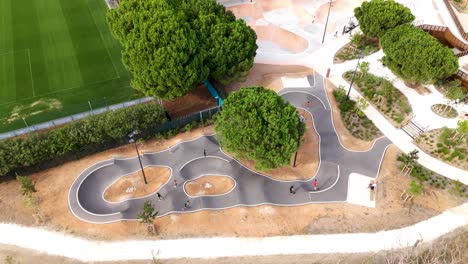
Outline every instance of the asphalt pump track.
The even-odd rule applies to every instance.
[[[174,213],[186,213],[204,210],[218,210],[241,206],[273,205],[284,206],[294,206],[312,203],[346,202],[347,198],[349,174],[356,173],[374,178],[378,176],[384,154],[391,141],[385,137],[378,138],[368,151],[353,151],[345,148],[341,143],[334,127],[331,107],[325,90],[323,76],[312,75],[308,77],[310,88],[286,88],[279,93],[285,100],[311,114],[316,132],[319,136],[319,149],[320,165],[315,175],[311,174],[308,180],[277,180],[249,169],[221,150],[215,135],[205,136],[189,141],[182,142],[164,151],[144,154],[141,158],[144,167],[157,166],[168,167],[171,171],[171,175],[167,182],[152,194],[144,197],[134,198],[119,202],[111,202],[104,199],[104,191],[121,177],[140,170],[139,162],[137,157],[125,159],[111,159],[99,162],[86,169],[76,178],[69,191],[69,207],[73,214],[81,220],[93,223],[107,223],[125,220],[136,220],[145,201],[151,201],[159,213],[158,217]],[[231,177],[235,184],[234,188],[227,193],[220,195],[189,196],[185,191],[183,184],[204,175],[222,175]],[[320,190],[314,191],[311,181],[316,178],[320,185]],[[289,190],[290,186],[294,186],[297,194],[291,194]],[[189,209],[183,206],[188,199],[192,205]],[[155,193],[160,192],[164,197],[160,202]],[[173,182],[175,178],[180,186],[174,189]],[[206,149],[207,157],[203,156]],[[305,106],[310,101],[310,107]]]

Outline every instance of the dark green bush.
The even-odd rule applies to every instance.
[[[67,154],[80,152],[84,148],[93,145],[98,145],[113,142],[126,141],[126,137],[131,131],[136,130],[143,131],[166,120],[164,110],[157,104],[143,104],[131,107],[108,112],[103,114],[93,116],[77,121],[56,129],[46,132],[38,132],[26,135],[27,136],[13,138],[0,141],[0,176],[4,176],[18,169],[38,165],[38,164]]]

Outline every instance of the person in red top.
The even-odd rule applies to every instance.
[[[312,183],[313,187],[314,187],[314,191],[317,191],[318,189],[318,183],[317,179],[314,179]]]
[[[311,102],[309,101],[306,102],[306,107],[309,108],[310,108],[311,104]]]

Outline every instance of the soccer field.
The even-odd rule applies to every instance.
[[[121,61],[121,46],[112,36],[105,20],[106,5],[104,0],[0,0],[0,133],[26,126],[24,120],[30,125],[89,110],[90,106],[96,108],[115,103],[130,100],[140,96],[129,85],[130,76]]]

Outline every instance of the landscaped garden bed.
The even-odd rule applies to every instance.
[[[416,139],[418,146],[427,153],[435,157],[460,168],[468,171],[468,145],[467,141],[465,137],[461,137],[456,134],[455,129],[443,128],[425,132]]]
[[[358,103],[354,102],[356,101],[346,99],[346,91],[342,88],[338,88],[333,91],[333,94],[338,104],[343,122],[345,126],[352,135],[357,138],[367,141],[371,141],[381,136],[382,134],[373,123],[372,121],[368,119],[362,111],[366,106],[365,100]]]
[[[341,48],[335,55],[334,60],[334,64],[342,63],[342,62],[350,60],[358,59],[360,55],[363,56],[367,56],[376,52],[380,49],[379,46],[378,39],[365,36],[361,34],[355,34],[350,42]]]
[[[355,88],[395,126],[399,127],[412,117],[412,110],[408,100],[399,90],[394,87],[392,83],[384,78],[368,73],[369,65],[367,62],[362,62],[359,67],[359,72],[356,73],[354,81]],[[343,75],[346,80],[351,81],[353,75],[353,71],[348,71]]]
[[[431,110],[436,114],[442,117],[447,118],[456,118],[458,115],[457,111],[451,106],[450,105],[442,104],[436,104],[431,106]]]
[[[417,158],[417,152],[414,152],[416,159],[408,158],[412,155],[400,154],[397,159],[400,163],[400,167],[402,170],[403,174],[406,174],[416,179],[419,183],[419,185],[429,185],[438,189],[446,190],[455,195],[464,198],[468,198],[468,187],[461,182],[452,180],[438,174],[432,171],[425,168],[416,162]]]

